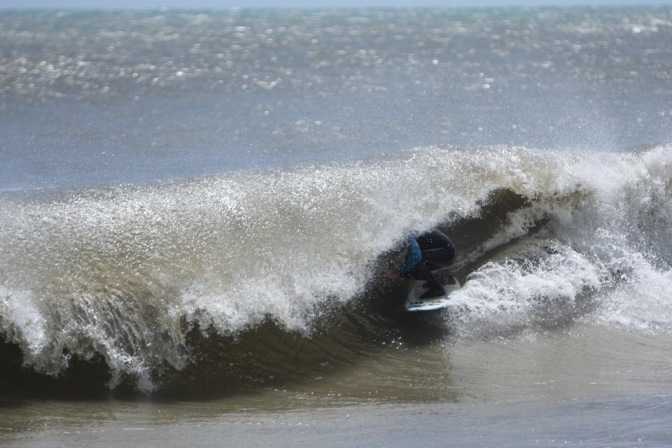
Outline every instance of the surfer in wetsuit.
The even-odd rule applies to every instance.
[[[444,287],[433,272],[449,265],[455,260],[456,250],[454,244],[446,235],[435,228],[418,236],[412,235],[408,237],[407,252],[404,263],[396,269],[389,269],[388,274],[389,278],[398,276],[406,279],[425,280],[429,288],[419,299],[426,299],[441,296],[446,294]]]

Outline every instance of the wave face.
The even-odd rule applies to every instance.
[[[464,284],[450,311],[437,317],[442,337],[482,338],[542,330],[580,320],[596,325],[626,327],[637,331],[668,332],[672,327],[671,275],[672,242],[672,147],[666,145],[624,152],[545,151],[520,147],[425,147],[363,161],[233,173],[181,182],[75,190],[34,197],[0,197],[0,333],[4,334],[5,372],[19,365],[41,377],[78,378],[113,388],[133,388],[144,392],[197,389],[209,381],[233,390],[300,379],[334,365],[352,362],[401,332],[406,317],[396,311],[405,293],[404,283],[382,279],[381,270],[401,256],[395,249],[408,232],[439,226],[453,237],[460,252],[454,269]]]

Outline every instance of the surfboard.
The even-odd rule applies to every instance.
[[[445,295],[422,300],[419,297],[429,289],[423,286],[424,280],[413,280],[410,286],[407,299],[404,306],[406,311],[410,312],[433,311],[445,308],[449,303],[451,293],[460,289],[461,285],[457,280],[451,277],[448,280],[444,286],[446,293]]]

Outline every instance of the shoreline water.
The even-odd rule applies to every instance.
[[[664,446],[672,441],[667,417],[672,409],[672,387],[667,379],[671,362],[650,356],[668,351],[671,340],[658,347],[659,338],[580,325],[571,329],[515,339],[438,344],[430,349],[415,350],[399,348],[302,385],[206,400],[109,399],[79,400],[32,400],[0,407],[3,422],[0,441],[14,447],[66,446],[113,446],[136,444],[144,446],[182,446],[190,440],[197,440],[200,446],[220,446],[224,437],[228,446],[307,446],[318,442],[330,447],[366,445],[381,446],[405,446],[412,441],[428,446],[491,446],[494,442],[509,446]],[[434,353],[448,352],[446,365]],[[382,393],[371,394],[373,386]]]
[[[464,405],[454,404],[360,406],[277,413],[242,413],[208,419],[185,420],[183,416],[174,423],[157,423],[140,412],[107,420],[101,419],[87,424],[57,425],[43,420],[41,429],[10,439],[12,447],[38,447],[55,445],[105,447],[124,445],[157,446],[184,446],[198,439],[199,447],[222,446],[223,439],[228,446],[308,447],[319,443],[327,447],[376,446],[403,447],[418,443],[430,447],[470,445],[475,447],[506,446],[574,446],[603,447],[626,446],[657,447],[669,445],[672,435],[665,420],[671,408],[670,397],[629,397],[622,398],[578,400],[549,406],[532,403],[496,403],[485,406],[477,404]]]

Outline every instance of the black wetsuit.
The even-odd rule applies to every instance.
[[[455,246],[447,236],[438,230],[435,229],[415,237],[409,237],[408,250],[405,262],[402,266],[397,269],[397,273],[403,278],[411,279],[424,280],[428,283],[429,290],[420,297],[427,298],[439,296],[445,294],[445,290],[442,284],[436,277],[433,272],[449,265],[454,261],[456,253]]]

